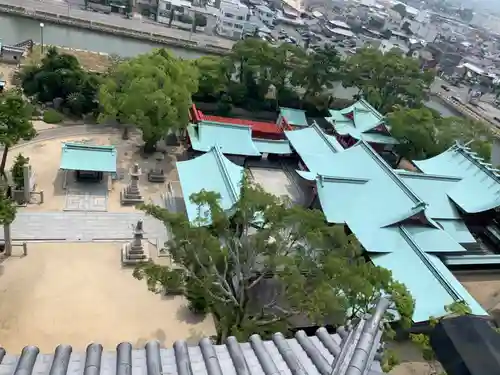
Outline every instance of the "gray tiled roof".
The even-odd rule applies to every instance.
[[[315,336],[309,337],[302,331],[297,332],[294,339],[285,339],[281,333],[274,334],[272,340],[264,341],[257,335],[251,335],[249,343],[238,343],[234,337],[229,338],[225,345],[213,345],[209,339],[205,338],[200,341],[198,346],[188,346],[185,341],[177,341],[172,348],[162,349],[157,341],[148,342],[144,349],[133,349],[131,343],[122,343],[118,345],[115,352],[103,352],[103,347],[99,344],[93,343],[88,346],[85,354],[72,351],[71,345],[59,345],[53,354],[39,354],[39,349],[33,345],[25,347],[20,356],[7,354],[4,349],[0,349],[0,375],[81,375],[249,375],[383,375],[377,359],[380,353],[381,325],[381,318],[388,305],[388,301],[381,299],[373,316],[363,319],[353,328],[340,328],[336,334],[331,335],[323,328],[318,329]]]

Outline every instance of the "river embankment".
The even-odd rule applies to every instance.
[[[0,4],[0,13],[13,15],[21,17],[33,19],[39,21],[97,32],[107,34],[145,41],[153,43],[176,47],[208,54],[224,55],[229,53],[230,49],[224,46],[193,40],[186,38],[169,36],[153,32],[142,31],[130,28],[122,27],[101,21],[94,21],[76,17],[69,15],[65,15],[54,12],[26,8],[22,6],[18,6],[6,4]]]

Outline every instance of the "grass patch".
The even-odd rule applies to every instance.
[[[59,112],[54,109],[49,109],[44,112],[43,117],[43,121],[49,124],[58,124],[62,122],[64,118],[64,116]]]

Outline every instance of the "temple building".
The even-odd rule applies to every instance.
[[[371,144],[377,151],[381,151],[387,146],[391,146],[398,143],[391,135],[385,123],[384,117],[377,111],[365,100],[361,99],[345,109],[339,110],[329,110],[331,116],[326,118],[332,125],[336,136],[340,144],[345,148],[351,147],[359,141],[362,140]]]
[[[496,210],[500,205],[500,172],[485,162],[467,147],[458,143],[442,154],[428,160],[415,161],[416,170],[412,172],[392,168],[381,155],[381,150],[395,144],[382,117],[363,99],[342,111],[330,111],[332,116],[328,119],[334,130],[332,135],[313,122],[308,126],[299,125],[300,114],[296,119],[287,111],[280,112],[276,127],[283,130],[283,139],[270,141],[253,137],[254,131],[251,124],[245,125],[224,124],[202,121],[197,123],[197,133],[189,129],[192,147],[205,154],[188,161],[178,163],[180,182],[189,219],[194,221],[199,213],[199,208],[190,206],[189,195],[204,189],[221,193],[223,208],[229,213],[239,197],[239,184],[245,167],[252,176],[264,176],[261,180],[255,179],[268,192],[278,195],[288,194],[296,204],[321,209],[329,223],[342,226],[355,235],[373,263],[390,270],[395,278],[407,286],[417,303],[413,318],[415,323],[427,321],[430,316],[441,316],[445,314],[445,306],[458,301],[467,302],[473,314],[484,316],[489,314],[469,293],[450,271],[464,267],[474,269],[487,266],[500,267],[500,257],[477,238],[485,237],[496,239],[495,247],[500,244]],[[274,155],[273,163],[260,164],[269,151]],[[232,155],[239,155],[244,161],[235,164],[231,160]],[[269,142],[279,142],[279,147],[270,148]],[[279,191],[276,186],[287,187]],[[199,179],[201,172],[206,178]]]

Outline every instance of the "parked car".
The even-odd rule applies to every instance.
[[[447,92],[451,91],[449,90],[451,89],[447,86],[443,84],[442,86],[441,84],[441,88]]]

